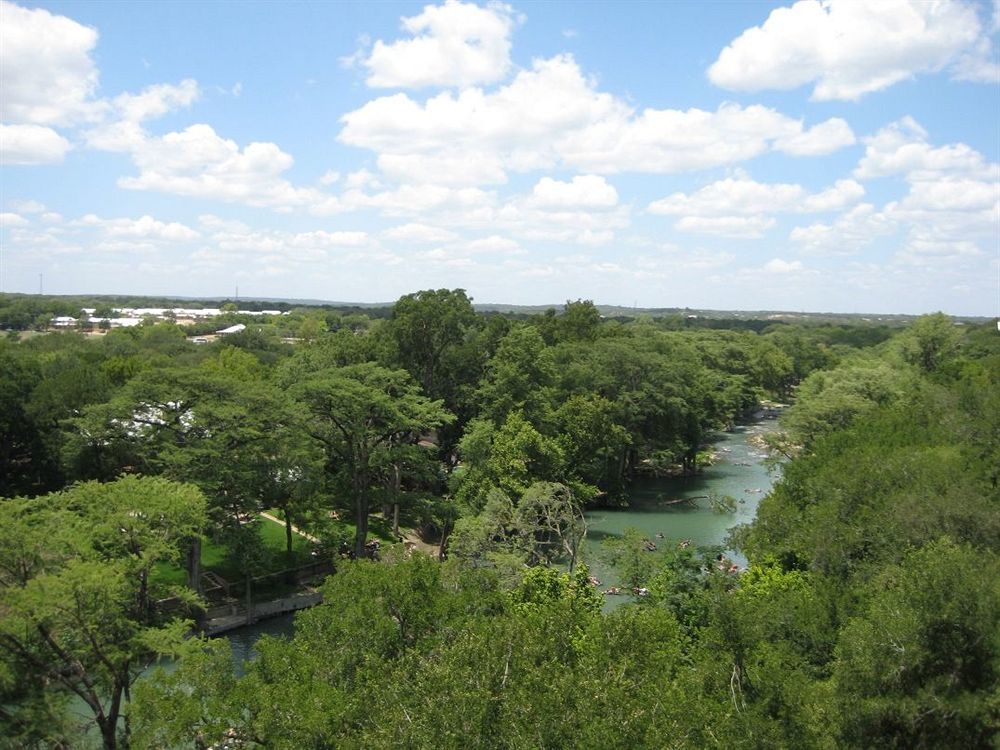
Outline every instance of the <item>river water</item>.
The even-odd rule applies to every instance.
[[[228,633],[224,636],[229,640],[238,672],[242,673],[242,664],[255,656],[254,646],[262,635],[279,636],[292,636],[294,628],[294,612],[286,614],[264,620]]]
[[[688,539],[693,546],[724,545],[728,531],[735,525],[753,521],[760,500],[770,489],[774,479],[764,465],[765,454],[749,442],[750,437],[775,430],[776,423],[771,419],[735,427],[732,431],[717,434],[713,444],[718,460],[694,477],[678,478],[648,478],[635,481],[630,491],[630,507],[620,509],[596,509],[586,513],[587,535],[584,545],[584,559],[593,574],[600,579],[604,588],[621,584],[613,568],[603,559],[602,542],[610,537],[621,537],[628,528],[634,528],[662,549]],[[706,495],[729,496],[736,500],[735,513],[718,513],[711,506]],[[726,557],[742,566],[747,561],[739,552],[727,550]],[[680,498],[699,498],[686,503],[669,503]]]

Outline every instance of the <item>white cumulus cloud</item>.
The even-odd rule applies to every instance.
[[[16,213],[10,212],[0,212],[0,228],[5,228],[24,227],[29,225],[29,221],[23,217]]]
[[[104,150],[129,151],[139,148],[148,137],[140,123],[192,103],[200,94],[198,84],[190,78],[178,84],[155,84],[138,93],[123,93],[112,99],[96,98],[99,78],[97,66],[91,56],[98,41],[98,32],[71,19],[42,9],[27,9],[5,0],[0,1],[0,119],[4,124],[0,139],[3,163],[30,165],[60,162],[71,147],[70,139],[55,129],[89,128],[81,135],[89,146]]]
[[[447,229],[420,223],[408,223],[390,228],[382,232],[382,236],[390,240],[401,242],[424,243],[441,243],[457,239],[459,235]]]
[[[808,213],[840,210],[859,201],[865,195],[863,186],[852,180],[840,180],[826,190],[810,194],[802,185],[791,183],[762,183],[754,180],[744,172],[738,171],[736,175],[707,185],[690,194],[676,193],[651,203],[647,209],[651,214],[682,216],[674,225],[679,231],[716,234],[724,236],[757,238],[776,223],[767,214],[784,213]]]
[[[789,261],[779,258],[773,258],[762,266],[762,270],[769,273],[776,274],[785,274],[799,272],[805,269],[803,265],[800,261]]]
[[[27,9],[5,0],[0,0],[0,91],[0,120],[10,123],[30,123],[42,125],[65,125],[94,117],[99,107],[92,98],[98,84],[98,72],[90,55],[97,42],[97,31],[66,17],[55,15],[43,9]]]
[[[696,216],[685,216],[675,224],[675,228],[681,231],[702,234],[707,234],[733,238],[761,238],[766,231],[774,226],[777,222],[772,218],[761,216],[720,216],[716,217]]]
[[[570,207],[607,208],[614,207],[618,202],[618,194],[615,187],[606,182],[604,177],[596,175],[577,175],[568,182],[560,181],[547,177],[542,177],[532,190],[531,201],[535,206],[550,207]]]
[[[619,98],[598,90],[594,80],[586,78],[570,54],[535,60],[530,70],[521,70],[510,82],[493,91],[472,87],[456,93],[445,91],[420,102],[403,93],[377,98],[344,115],[338,139],[345,144],[375,151],[382,166],[395,178],[411,178],[419,170],[425,183],[466,184],[474,176],[493,183],[502,182],[504,171],[524,172],[560,167],[595,174],[612,174],[621,172],[672,173],[739,163],[771,150],[802,156],[825,154],[854,142],[854,135],[844,121],[835,118],[807,128],[804,123],[765,106],[724,103],[716,111],[648,109],[638,112]],[[472,154],[479,164],[470,164]]]
[[[512,255],[522,254],[524,252],[518,243],[510,238],[497,235],[490,235],[490,236],[479,238],[463,243],[463,247],[470,253],[505,254]]]
[[[72,224],[76,226],[92,227],[103,230],[105,234],[111,237],[117,237],[150,239],[174,242],[184,242],[194,240],[200,237],[200,233],[179,222],[167,222],[161,221],[149,215],[145,215],[137,219],[124,218],[110,219],[105,219],[93,214],[88,214]]]
[[[514,25],[512,9],[507,5],[492,2],[485,7],[449,0],[440,6],[427,5],[419,15],[403,19],[402,27],[415,38],[388,43],[376,41],[369,56],[361,63],[368,70],[367,85],[374,87],[465,86],[499,81],[506,76],[510,67],[510,35]]]
[[[853,145],[856,141],[855,135],[846,121],[840,118],[832,118],[807,129],[775,140],[775,149],[784,153],[794,156],[817,156],[829,154],[845,146]]]
[[[200,97],[202,91],[194,79],[186,79],[177,84],[158,84],[145,88],[139,94],[124,93],[114,98],[109,106],[107,118],[84,133],[84,137],[88,145],[95,149],[119,152],[128,152],[140,150],[150,138],[142,122],[157,118],[177,109],[189,106]]]
[[[132,149],[132,159],[140,171],[137,176],[119,178],[118,184],[125,189],[149,190],[285,210],[301,207],[314,207],[323,203],[325,197],[318,190],[294,186],[281,175],[293,165],[293,158],[274,144],[267,142],[251,143],[241,149],[234,141],[220,137],[208,124],[195,124],[179,132],[173,132],[157,137],[144,137]]]
[[[854,100],[922,73],[950,70],[955,77],[973,80],[996,81],[998,67],[975,4],[958,0],[931,2],[923,0],[879,0],[875,3],[856,0],[800,0],[791,6],[774,9],[762,25],[748,28],[722,51],[708,70],[709,79],[720,87],[741,91],[794,88],[814,82],[813,100]]]
[[[194,79],[186,79],[177,84],[158,84],[147,87],[138,94],[123,93],[113,100],[114,106],[124,119],[135,122],[140,122],[162,116],[175,109],[189,106],[200,97],[200,88]]]
[[[648,208],[650,213],[665,215],[710,215],[731,213],[746,214],[762,213],[790,206],[800,202],[805,192],[801,185],[781,183],[768,184],[756,182],[744,173],[735,177],[723,179],[710,184],[691,194],[677,193],[651,203]]]
[[[790,241],[807,254],[829,256],[852,255],[871,243],[879,236],[889,234],[897,229],[897,223],[883,212],[877,211],[872,204],[863,203],[842,214],[831,223],[817,223],[804,227],[794,227],[789,236]]]
[[[880,130],[872,136],[862,139],[867,148],[854,173],[855,178],[864,179],[901,175],[914,179],[924,179],[935,176],[959,174],[981,178],[997,178],[1000,174],[1000,167],[996,164],[989,164],[980,153],[963,143],[934,147],[928,141],[928,133],[911,117],[904,117]]]
[[[61,162],[72,147],[69,141],[51,128],[42,125],[26,124],[0,124],[0,164],[9,165],[28,165],[51,164]]]
[[[468,152],[427,154],[380,154],[377,161],[380,172],[387,178],[396,182],[415,183],[429,181],[435,184],[461,186],[466,185],[501,184],[507,182],[507,175],[499,155]]]

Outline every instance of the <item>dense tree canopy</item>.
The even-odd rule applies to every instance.
[[[956,326],[944,315],[926,316],[906,328],[664,318],[607,320],[585,299],[536,316],[479,315],[462,289],[421,291],[368,318],[357,310],[300,310],[273,322],[230,310],[223,322],[247,322],[247,331],[207,345],[190,340],[199,330],[164,322],[90,336],[69,332],[0,341],[0,504],[0,713],[7,741],[26,747],[66,747],[82,734],[64,711],[68,697],[83,702],[93,739],[107,747],[363,747],[988,747],[1000,729],[1000,561],[1000,346],[991,327]],[[604,613],[581,552],[586,507],[627,503],[630,483],[642,475],[679,476],[699,472],[711,437],[771,400],[791,400],[774,443],[788,460],[752,523],[730,536],[750,562],[738,575],[718,558],[723,550],[667,545],[657,551],[636,531],[610,541],[603,552],[637,600]],[[250,581],[262,567],[261,512],[284,522],[289,565],[297,543],[338,570],[321,586],[325,603],[298,616],[294,638],[261,640],[257,658],[238,676],[221,642],[184,638],[204,542]],[[352,557],[368,558],[373,534],[394,542],[406,532],[408,545],[383,549],[382,562],[336,558],[337,540],[353,537]],[[184,652],[175,669],[134,682],[141,668],[157,654]],[[36,326],[47,311],[22,304],[7,312],[20,328]],[[169,594],[177,596],[174,615],[153,604]]]
[[[0,502],[5,519],[0,555],[0,712],[5,724],[5,740],[27,746],[62,746],[62,737],[73,737],[65,703],[72,695],[85,706],[98,730],[104,748],[128,747],[130,729],[127,708],[131,688],[141,669],[154,655],[182,651],[187,623],[165,617],[152,605],[157,598],[184,591],[159,588],[150,575],[156,563],[179,562],[184,545],[205,523],[205,500],[197,488],[153,477],[132,477],[105,484],[83,483],[60,493],[33,499],[15,498]]]
[[[319,375],[299,385],[296,390],[297,399],[303,404],[306,414],[303,420],[304,431],[321,445],[326,455],[326,471],[341,489],[353,499],[357,529],[354,550],[358,556],[364,555],[372,490],[383,472],[399,460],[406,446],[416,443],[422,435],[448,422],[451,418],[438,401],[433,401],[422,395],[406,372],[389,370],[371,363],[343,367],[338,371]]]

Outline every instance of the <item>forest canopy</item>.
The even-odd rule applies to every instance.
[[[112,747],[419,747],[988,747],[1000,729],[1000,496],[1000,344],[992,326],[957,325],[939,313],[900,328],[776,324],[761,328],[684,326],[674,318],[605,319],[587,300],[523,319],[476,313],[463,290],[430,290],[405,296],[380,320],[313,310],[284,323],[307,335],[287,336],[265,321],[207,344],[171,321],[89,335],[70,331],[0,341],[0,507],[5,513],[0,565],[0,707],[7,742],[17,747],[74,747],[83,730],[67,718],[67,699],[82,701],[94,744]],[[730,543],[750,561],[739,576],[718,570],[715,550],[669,546],[643,555],[630,576],[648,594],[606,613],[580,551],[588,506],[623,507],[637,476],[688,476],[701,470],[712,435],[775,401],[791,403],[770,441],[780,478],[750,524],[733,530]],[[206,605],[203,562],[240,584],[248,601],[263,577],[318,559],[337,567],[321,586],[324,603],[297,616],[294,638],[264,638],[244,673],[236,674],[225,641],[183,637]],[[276,547],[261,532],[262,511],[285,524]],[[157,654],[177,658],[176,668],[137,679]],[[395,543],[408,534],[433,555]],[[617,555],[642,542],[625,534]]]

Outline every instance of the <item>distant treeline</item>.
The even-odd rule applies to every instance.
[[[375,320],[387,319],[392,316],[393,304],[358,304],[300,300],[241,298],[188,298],[124,295],[41,295],[9,293],[0,295],[0,330],[21,330],[43,329],[51,318],[57,316],[79,316],[81,308],[109,310],[116,308],[158,308],[219,309],[235,305],[240,310],[258,312],[266,310],[335,312],[343,316],[360,315]],[[671,329],[700,328],[762,332],[771,326],[787,324],[851,329],[849,336],[854,340],[859,335],[852,329],[866,329],[870,345],[887,339],[895,329],[912,321],[914,316],[894,315],[869,316],[833,313],[776,313],[698,310],[675,308],[635,309],[612,306],[596,306],[604,319],[625,323],[653,317]],[[556,316],[559,311],[556,307],[483,304],[472,306],[479,314],[487,317],[501,316],[516,320],[526,320],[540,316]],[[982,323],[984,319],[959,316],[957,322]]]

